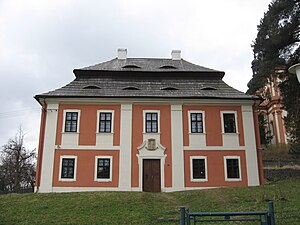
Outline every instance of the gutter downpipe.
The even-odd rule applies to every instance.
[[[38,192],[39,190],[40,183],[41,177],[42,162],[44,147],[45,129],[46,124],[47,110],[47,105],[44,98],[39,101],[42,107],[41,112],[40,132],[39,139],[38,154],[36,172],[36,177],[35,188],[35,192]]]
[[[259,129],[258,114],[258,107],[257,103],[254,103],[252,107],[253,107],[253,115],[255,131],[256,148],[257,154],[257,158],[259,174],[259,179],[260,185],[263,185],[264,183],[264,176],[263,165],[262,148],[260,142],[260,133]]]

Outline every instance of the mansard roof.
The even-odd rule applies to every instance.
[[[207,98],[226,99],[256,99],[257,97],[247,95],[227,85],[222,79],[225,73],[222,71],[215,70],[193,64],[183,59],[177,60],[153,58],[132,58],[120,59],[116,58],[109,61],[86,67],[79,69],[74,69],[75,79],[68,84],[55,90],[40,94],[34,97],[38,100],[41,98],[126,98],[199,98],[203,99]]]
[[[75,76],[78,71],[131,71],[154,72],[199,72],[216,73],[224,75],[224,72],[211,69],[201,66],[193,64],[183,59],[179,60],[166,59],[160,58],[132,58],[120,59],[116,58],[109,61],[86,67],[79,69],[74,70]]]

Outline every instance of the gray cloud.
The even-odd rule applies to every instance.
[[[242,2],[237,0],[223,1],[219,0],[212,3],[205,1],[166,1],[162,0],[142,1],[137,0],[101,1],[55,1],[15,0],[17,1],[4,0],[0,2],[0,87],[1,92],[0,99],[1,104],[0,113],[0,145],[5,144],[17,131],[20,124],[26,133],[27,146],[31,148],[37,147],[38,139],[40,116],[38,103],[33,99],[34,95],[54,89],[64,85],[74,79],[72,69],[95,64],[116,57],[116,49],[122,47],[127,48],[129,57],[170,57],[171,49],[181,49],[184,58],[197,64],[225,71],[226,76],[225,80],[232,86],[245,92],[247,83],[251,76],[250,63],[252,59],[251,42],[256,37],[256,27],[267,8],[270,0],[255,0],[248,2]]]

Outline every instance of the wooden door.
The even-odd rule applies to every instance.
[[[160,160],[158,159],[144,159],[143,162],[143,191],[148,192],[160,192],[161,190],[161,179],[160,164]]]

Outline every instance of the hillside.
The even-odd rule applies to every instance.
[[[276,213],[276,224],[300,224],[300,217],[298,211],[300,207],[300,180],[289,180],[257,187],[238,187],[191,191],[171,193],[150,193],[106,192],[74,193],[26,194],[14,194],[0,195],[0,224],[179,224],[179,206],[185,206],[189,207],[191,211],[248,211],[267,210],[267,200],[274,200],[274,204]]]

